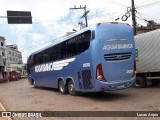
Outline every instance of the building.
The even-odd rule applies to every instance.
[[[9,73],[8,75],[9,77],[13,77],[14,75],[14,78],[17,73],[19,79],[19,75],[26,75],[25,65],[23,64],[22,57],[22,53],[18,50],[18,46],[15,44],[12,45],[6,45],[6,50],[7,56],[6,54],[7,58],[6,62],[7,72]]]
[[[10,64],[22,64],[23,63],[22,60],[22,54],[19,50],[18,52],[18,48],[17,45],[13,44],[14,45],[6,45],[7,59],[7,66],[10,66]]]
[[[5,39],[4,37],[0,36],[0,79],[3,78],[7,77],[6,64],[6,52]]]
[[[6,45],[5,42],[5,38],[1,36],[0,37],[0,79],[12,77],[14,76],[14,78],[16,74],[19,75],[26,75],[25,65],[23,63],[22,58],[22,54],[18,49],[17,45],[16,44],[10,45]]]

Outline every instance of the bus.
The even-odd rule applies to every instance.
[[[135,56],[135,48],[134,37],[132,29],[128,24],[114,22],[106,23],[100,23],[87,27],[68,36],[66,36],[60,39],[55,43],[45,48],[31,54],[27,60],[28,76],[29,83],[35,87],[44,87],[57,88],[63,94],[67,94],[76,95],[81,92],[101,92],[118,90],[128,88],[134,85],[135,81],[135,73],[136,69]]]

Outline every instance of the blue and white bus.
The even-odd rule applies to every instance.
[[[57,88],[62,94],[70,93],[71,95],[75,95],[79,92],[91,92],[110,91],[122,89],[127,88],[133,85],[135,81],[135,73],[136,69],[135,60],[135,47],[134,38],[133,34],[132,29],[128,24],[112,22],[110,23],[99,23],[95,25],[85,28],[68,36],[61,38],[57,43],[52,45],[48,47],[33,53],[29,57],[27,62],[28,70],[28,75],[29,83],[37,87],[44,87]]]

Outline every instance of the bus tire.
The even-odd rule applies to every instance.
[[[65,94],[67,93],[67,88],[63,80],[60,80],[58,86],[60,93]]]
[[[142,77],[136,77],[135,87],[139,88],[143,88],[147,87],[147,85],[146,80]]]
[[[38,87],[33,79],[32,80],[33,85],[36,89]]]
[[[152,80],[152,86],[158,86],[160,82],[157,80]]]
[[[70,95],[75,96],[79,94],[75,91],[75,86],[72,80],[71,79],[68,83],[68,90]]]

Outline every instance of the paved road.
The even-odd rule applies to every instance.
[[[5,112],[6,110],[0,101],[0,111]],[[11,120],[11,118],[9,117],[0,117],[0,120]]]
[[[28,85],[28,83],[27,79],[17,81],[8,83],[0,84],[0,100],[7,110],[12,111],[45,111],[99,111],[160,111],[160,86],[147,88],[140,88],[142,89],[135,88],[131,88],[123,90],[111,92],[103,93],[81,94],[83,95],[77,96],[63,95],[58,92],[59,91],[54,89],[40,88],[35,88],[32,86]],[[125,120],[132,119],[130,118],[113,118],[116,119],[120,119]],[[59,119],[72,119],[70,118],[56,118]],[[76,118],[78,119],[87,120],[89,119],[81,118]],[[131,118],[133,119],[139,120],[139,119],[140,118]],[[98,119],[102,119],[106,120],[106,118],[100,118]],[[44,120],[51,119],[49,118],[45,118]],[[98,118],[91,118],[96,120]],[[159,120],[156,118],[154,118],[154,120]],[[142,117],[140,120],[144,119]],[[147,119],[145,117],[144,120],[145,120]]]

